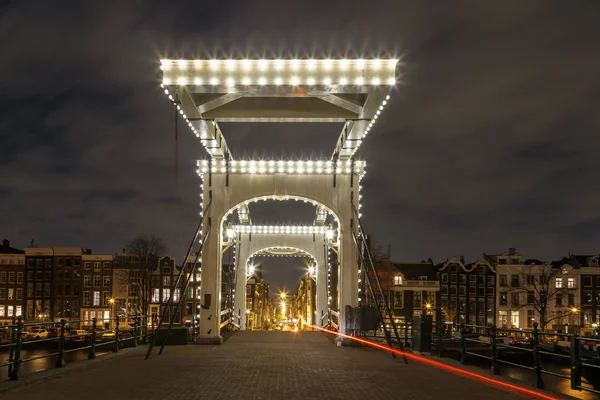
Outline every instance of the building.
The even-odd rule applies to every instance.
[[[87,252],[81,256],[81,263],[82,263],[80,284],[82,288],[80,298],[72,300],[78,302],[81,306],[79,314],[80,318],[87,321],[97,318],[97,326],[110,327],[110,318],[114,318],[120,312],[113,297],[113,269],[114,257],[111,255],[94,255],[89,252]],[[68,313],[68,304],[63,303],[63,306]],[[77,309],[76,305],[71,304],[73,309]],[[86,322],[82,325],[90,325],[90,322]],[[73,294],[75,294],[75,283],[74,285]]]
[[[480,326],[484,327],[495,322],[496,294],[496,269],[490,258],[484,255],[485,257],[467,265],[463,257],[453,257],[438,266],[440,277],[441,305],[442,318],[447,322]]]
[[[190,280],[186,291],[185,292],[185,303],[183,309],[183,322],[187,324],[192,323],[195,319],[199,318],[201,307],[201,294],[200,290],[201,280],[201,271],[200,262],[197,256],[193,255],[188,258],[185,263],[185,278]],[[196,264],[194,275],[190,277],[190,274],[194,261]]]
[[[270,287],[265,283],[260,270],[255,270],[252,276],[247,280],[246,291],[246,330],[263,330],[269,322],[269,305]]]
[[[70,320],[77,320],[82,319],[81,308],[84,304],[85,298],[85,291],[82,292],[82,263],[83,249],[74,247],[53,247],[51,250],[53,254],[51,273],[52,277],[51,282],[51,312],[47,319],[51,321]],[[91,253],[91,250],[86,250],[87,254]]]
[[[151,292],[150,308],[150,315],[157,316],[166,321],[172,316],[174,316],[174,323],[178,324],[181,323],[181,310],[179,307],[179,302],[181,298],[181,293],[183,280],[177,283],[177,286],[175,286],[179,272],[179,268],[177,268],[175,258],[165,255],[158,260],[158,267],[152,272],[150,288]],[[169,306],[169,300],[171,296],[173,297]]]
[[[581,331],[581,335],[595,335],[600,324],[600,255],[578,255],[568,254],[570,255],[561,261],[561,268],[567,264],[576,269],[579,273],[579,289],[576,295],[579,300],[580,308],[578,318]]]
[[[308,271],[298,283],[291,306],[291,314],[293,318],[298,318],[299,329],[306,329],[306,325],[311,325],[316,323],[317,316],[316,313],[316,281],[314,275],[314,269]]]
[[[25,256],[23,251],[10,247],[10,242],[5,239],[2,243],[0,250],[0,325],[11,323],[14,317],[23,316],[25,305],[24,291],[25,287],[24,281],[25,271]]]
[[[53,314],[54,306],[52,297],[54,248],[44,248],[30,247],[25,249],[26,277],[26,289],[25,298],[26,304],[24,318],[29,322],[54,320]]]
[[[386,292],[388,295],[388,300],[396,322],[405,327],[405,322],[411,322],[413,315],[420,315],[424,313],[432,315],[435,322],[435,311],[438,306],[438,299],[440,291],[440,282],[438,276],[438,272],[431,259],[427,261],[415,262],[407,262],[389,263],[392,271],[386,283],[382,282],[382,286],[389,288]]]
[[[151,298],[150,283],[150,277],[158,267],[159,257],[150,255],[147,261],[141,259],[141,257],[135,254],[126,253],[124,248],[123,252],[114,254],[113,269],[113,284],[115,309],[118,310],[119,315],[132,316],[149,312],[149,307]],[[145,305],[148,309],[144,310]],[[147,292],[143,295],[144,290]]]

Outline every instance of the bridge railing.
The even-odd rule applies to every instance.
[[[12,324],[3,326],[6,332],[0,345],[0,350],[2,354],[8,353],[8,359],[0,358],[0,368],[8,367],[8,379],[17,381],[21,376],[21,366],[26,363],[46,358],[55,358],[54,366],[59,369],[65,366],[65,355],[74,352],[88,350],[87,359],[95,359],[97,350],[111,350],[116,353],[124,346],[137,346],[139,342],[147,343],[153,332],[155,324],[154,318],[150,318],[146,315],[133,315],[108,318],[99,318],[42,322],[24,323],[22,317],[13,318]],[[23,357],[25,350],[46,349],[47,353],[40,355]]]

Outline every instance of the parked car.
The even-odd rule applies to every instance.
[[[90,335],[88,331],[81,329],[71,329],[66,335],[65,339],[70,341],[73,342],[83,342],[88,340],[89,335]]]
[[[33,327],[35,328],[30,329],[25,337],[25,340],[37,340],[47,338],[49,334],[48,330],[44,328],[37,328]]]

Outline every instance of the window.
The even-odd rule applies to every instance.
[[[84,291],[83,294],[83,305],[86,306],[90,306],[90,291]]]
[[[167,302],[170,296],[170,289],[163,289],[162,294],[162,300],[163,302]]]
[[[178,303],[180,297],[180,293],[181,289],[180,288],[176,288],[174,291],[173,297],[173,301],[174,303]]]
[[[36,259],[36,268],[42,268],[42,264],[43,260],[41,259]],[[61,264],[59,261],[58,265],[60,266]]]
[[[529,305],[533,305],[535,301],[535,292],[533,291],[528,291],[527,294],[527,304]]]
[[[575,287],[575,279],[573,278],[568,278],[568,282],[567,287],[570,289],[574,289]]]
[[[457,282],[457,275],[455,274],[451,274],[450,277],[450,283],[452,284],[456,284]]]
[[[2,271],[1,273],[0,271],[0,283],[6,283],[7,281],[7,273],[6,271]]]
[[[469,294],[472,295],[476,295],[477,291],[477,287],[475,286],[469,286]]]
[[[34,279],[34,272],[32,271],[27,271],[27,280],[29,281],[33,281]]]
[[[487,297],[494,297],[494,293],[495,289],[494,287],[488,287],[486,291]]]
[[[71,275],[72,277],[71,270],[65,270],[64,273],[64,280],[71,280]]]
[[[14,306],[10,305],[8,305],[7,308],[7,316],[10,317],[14,316]]]
[[[22,284],[23,282],[23,272],[18,272],[17,275],[17,284]]]
[[[507,299],[508,297],[507,292],[500,292],[500,305],[507,305]]]
[[[583,280],[583,286],[586,287],[591,287],[592,285],[592,277],[590,276],[584,276],[582,280]]]
[[[65,260],[65,267],[71,267],[72,265],[72,259],[68,258],[66,259]]]
[[[485,276],[483,275],[479,275],[478,278],[478,284],[482,286],[486,285],[485,284]]]
[[[556,295],[556,306],[563,306],[563,301],[562,294],[558,293]]]
[[[441,276],[442,280],[442,283],[448,283],[448,275],[447,273],[443,273]]]
[[[511,277],[511,287],[519,287],[520,283],[519,275],[516,274],[512,274]]]
[[[534,285],[535,283],[535,277],[532,275],[527,275],[527,284],[530,285]]]
[[[402,285],[402,276],[400,275],[395,275],[394,278],[394,285]]]
[[[164,286],[170,286],[171,282],[170,276],[164,276],[162,280],[163,287]]]
[[[33,297],[33,283],[28,283],[27,286],[27,297]]]
[[[193,307],[193,303],[189,302],[187,302],[186,305],[186,315],[192,315]]]
[[[570,306],[574,306],[575,304],[575,294],[573,293],[569,293],[568,296],[568,305]]]
[[[50,259],[44,259],[44,268],[51,268],[52,266],[52,260]]]
[[[93,277],[93,286],[96,288],[100,287],[101,281],[101,277],[97,275]]]
[[[457,287],[455,286],[450,286],[450,294],[452,295],[456,295],[457,293]]]
[[[467,280],[467,279],[465,274],[460,274],[459,277],[459,282],[461,285],[465,285]]]
[[[498,314],[498,322],[501,327],[506,328],[508,327],[508,320],[507,311],[499,311]]]
[[[94,262],[94,271],[97,272],[101,270],[101,263],[99,262]]]
[[[475,286],[476,284],[476,275],[469,275],[469,282],[471,286]]]
[[[490,286],[495,286],[495,276],[491,275],[490,275],[488,276],[487,277],[487,285]]]
[[[14,288],[8,288],[8,300],[14,300]]]
[[[9,284],[14,284],[15,282],[15,276],[16,276],[14,271],[10,271],[12,272],[9,272],[8,281]]]
[[[497,261],[499,261],[499,264],[507,264],[507,262],[506,258],[501,258]]]
[[[79,283],[74,283],[73,286],[73,296],[79,296],[80,291],[80,287]]]
[[[559,289],[563,287],[563,279],[561,278],[556,278],[555,281],[555,288]]]
[[[511,304],[513,307],[517,307],[520,306],[520,297],[519,293],[512,293],[511,296]]]
[[[104,262],[103,265],[103,269],[106,270],[110,270],[110,262]]]
[[[84,263],[84,269],[87,270],[91,270],[91,262],[87,261],[85,262]]]
[[[91,281],[91,276],[89,275],[85,275],[84,278],[84,287],[90,287]]]
[[[5,317],[5,309],[4,305],[0,305],[0,317]]]
[[[71,288],[72,288],[71,284],[65,284],[64,287],[64,295],[66,296],[70,296],[71,294]]]
[[[418,309],[422,308],[422,293],[419,291],[414,291],[413,294],[413,308]]]
[[[446,286],[442,286],[441,289],[441,294],[443,295],[447,295],[448,293],[448,287]]]
[[[44,297],[50,297],[51,291],[50,283],[44,283],[44,294],[43,292]]]
[[[109,305],[109,300],[110,296],[108,291],[103,291],[103,297],[102,295],[103,303],[102,301],[103,306],[105,306]]]
[[[587,310],[589,311],[584,311],[583,316],[583,326],[587,328],[593,327],[592,326],[592,314],[591,310]]]
[[[0,288],[0,300],[6,300],[7,293],[7,289],[5,288]]]
[[[110,276],[104,276],[103,279],[103,287],[110,287]]]
[[[459,295],[462,296],[466,296],[466,287],[464,286],[460,286],[459,289]]]
[[[152,300],[150,300],[154,303],[159,303],[160,301],[160,289],[156,288],[154,288],[152,294]]]
[[[512,328],[516,328],[517,330],[520,326],[520,312],[518,311],[511,311],[511,322]]]
[[[99,306],[100,304],[100,292],[98,291],[94,291],[93,294],[93,305],[95,306]]]
[[[15,316],[22,316],[22,306],[18,305],[16,306],[15,307]]]
[[[533,324],[535,319],[534,314],[534,310],[528,309],[527,312],[527,327],[529,328],[533,328]]]
[[[592,291],[590,290],[586,290],[584,291],[583,292],[583,303],[586,304],[592,304]],[[0,298],[1,300],[1,296]]]
[[[163,274],[170,274],[170,268],[169,266],[165,266],[164,268],[163,266]]]
[[[81,275],[80,274],[80,270],[74,270],[72,271],[73,273],[73,280],[79,281],[77,280],[79,280]]]
[[[32,259],[28,259],[27,261],[27,265],[29,268],[33,268],[34,266],[34,260]]]

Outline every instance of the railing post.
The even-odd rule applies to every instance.
[[[16,342],[16,317],[13,316],[12,320],[11,329],[11,333],[9,350],[8,367],[8,376],[10,379],[11,375],[13,366],[14,349],[14,345]]]
[[[441,358],[442,355],[443,347],[443,324],[441,319],[435,322],[437,322],[437,336],[438,354]]]
[[[95,351],[97,330],[96,331],[97,318],[94,317],[92,320],[92,328],[90,342],[90,348],[88,356],[88,359],[95,359],[96,355]]]
[[[497,347],[496,338],[497,336],[496,327],[494,324],[490,324],[488,328],[489,335],[491,343],[491,352],[492,350],[491,359],[491,372],[494,376],[498,374],[497,361]]]
[[[13,380],[18,380],[20,375],[20,369],[21,361],[20,357],[22,340],[21,335],[22,337],[22,332],[23,326],[22,317],[18,315],[17,319],[16,330],[16,340],[14,356],[13,361],[13,365],[11,370],[10,379]]]
[[[539,348],[539,336],[538,323],[534,321],[533,328],[534,326],[533,333],[533,345],[534,369],[536,376],[536,387],[539,389],[544,389],[544,384],[542,375],[542,371],[540,359]]]
[[[577,339],[575,334],[570,337],[571,345],[571,349],[570,347],[571,355],[570,359],[571,363],[571,390],[580,390],[578,389],[581,385],[581,362],[579,341]]]
[[[407,347],[408,345],[408,317],[405,317],[405,324],[404,341],[404,346]]]
[[[118,352],[119,350],[119,324],[120,322],[118,316],[115,316],[116,321],[115,322],[115,352]]]
[[[57,368],[61,368],[65,366],[64,356],[65,340],[65,329],[66,321],[65,319],[61,319],[60,323],[61,331],[59,341],[59,347],[58,358],[55,364],[56,369]]]
[[[466,362],[466,339],[464,323],[461,323],[460,328],[460,361],[463,366]]]
[[[134,340],[133,338],[134,343],[134,347],[137,347],[138,343],[138,329],[139,323],[138,325],[139,316],[137,311],[136,310],[134,321]]]

